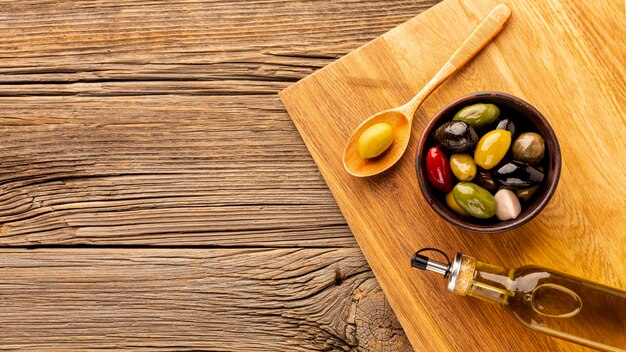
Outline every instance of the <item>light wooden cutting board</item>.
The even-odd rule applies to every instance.
[[[417,112],[412,132],[413,138],[404,157],[393,169],[376,177],[361,179],[350,176],[343,169],[341,159],[344,144],[357,124],[373,113],[404,103],[429,80],[480,20],[499,1],[483,0],[446,0],[441,3],[283,91],[280,96],[334,196],[415,349],[429,351],[534,351],[583,350],[579,346],[537,334],[520,326],[500,308],[481,301],[446,293],[443,277],[411,269],[409,259],[417,249],[427,246],[439,247],[451,254],[461,251],[484,261],[507,267],[534,263],[617,287],[626,288],[626,17],[623,0],[507,0],[513,11],[512,18],[501,34],[469,64],[432,94]],[[438,217],[429,207],[419,191],[414,164],[416,147],[420,133],[431,116],[446,103],[466,93],[492,90],[510,93],[528,101],[547,117],[559,138],[563,159],[563,169],[559,186],[551,202],[539,216],[520,229],[499,235],[481,235],[459,230]]]

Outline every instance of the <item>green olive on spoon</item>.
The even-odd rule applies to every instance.
[[[356,128],[347,142],[343,155],[343,166],[349,174],[359,177],[365,177],[379,174],[392,166],[400,159],[407,147],[411,134],[411,127],[414,114],[417,109],[426,98],[442,83],[450,76],[462,67],[501,31],[511,14],[511,8],[505,4],[499,4],[482,20],[438,72],[415,97],[405,104],[399,107],[380,112],[368,118]],[[371,127],[383,123],[389,125],[392,130],[392,141],[385,151],[370,158],[368,152],[363,157],[359,151],[368,150],[378,148],[368,146],[366,141],[359,142],[360,137]],[[366,139],[373,141],[378,141],[382,139],[375,135]]]

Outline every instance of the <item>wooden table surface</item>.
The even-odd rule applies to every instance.
[[[67,350],[138,348],[148,350],[291,351],[343,350],[406,351],[412,349],[383,295],[333,199],[276,93],[284,88],[437,3],[433,0],[323,0],[311,1],[285,0],[68,1],[66,0],[0,1],[0,268],[0,349]]]

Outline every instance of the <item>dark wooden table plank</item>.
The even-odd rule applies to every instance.
[[[0,349],[61,350],[105,349],[262,351],[275,350],[346,350],[399,351],[411,349],[322,179],[276,94],[282,89],[435,4],[438,0],[358,1],[354,0],[154,1],[125,0],[79,2],[74,1],[0,1],[0,160],[0,318]]]
[[[86,3],[41,1],[8,2],[0,15],[0,30],[4,33],[0,45],[0,82],[17,84],[2,87],[2,95],[136,95],[159,94],[219,95],[232,94],[274,94],[289,84],[309,74],[433,5],[435,0],[400,0],[391,2],[346,0],[320,1],[267,0],[261,1],[141,1],[137,0],[95,1]]]
[[[410,351],[410,346],[399,324],[393,315],[359,250],[355,248],[336,249],[152,249],[38,249],[34,250],[0,249],[0,290],[2,333],[0,337],[0,349],[51,350],[62,346],[62,350],[141,348],[147,350],[279,351],[362,350]]]
[[[0,235],[0,245],[91,244],[258,246],[353,246],[355,242],[325,184],[276,96],[200,97],[175,96],[167,97],[142,96],[138,97],[20,97],[0,98],[1,121],[0,158],[3,167],[0,173]]]

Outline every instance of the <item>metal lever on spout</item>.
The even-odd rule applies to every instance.
[[[451,262],[447,254],[440,250],[435,248],[426,247],[421,249],[414,254],[411,260],[411,266],[418,269],[432,271],[440,274],[447,278],[450,273],[451,267]],[[448,264],[432,260],[428,257],[419,253],[425,252],[426,251],[433,251],[442,254],[446,259]]]

